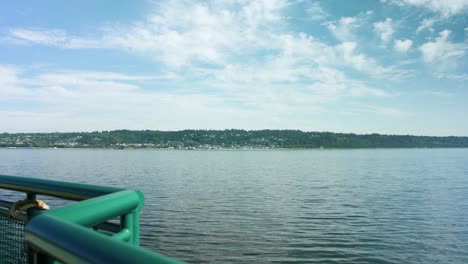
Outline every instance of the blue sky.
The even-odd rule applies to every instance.
[[[307,131],[432,135],[468,135],[468,0],[428,0],[270,1],[224,0],[214,1],[4,1],[0,10],[0,132],[88,131],[122,129],[156,129],[160,130],[241,128],[246,129],[299,129]]]

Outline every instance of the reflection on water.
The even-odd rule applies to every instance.
[[[0,174],[10,174],[140,189],[145,193],[146,203],[141,216],[142,245],[168,255],[194,263],[439,263],[468,263],[468,149],[420,149],[265,151],[167,151],[145,150],[88,150],[0,149]]]

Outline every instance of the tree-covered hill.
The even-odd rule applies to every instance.
[[[233,130],[193,130],[171,131],[156,131],[148,130],[138,131],[124,130],[93,132],[59,133],[6,133],[0,134],[0,147],[76,147],[99,148],[158,148],[191,149],[241,149],[258,148],[262,149],[271,148],[416,148],[436,148],[459,147],[468,147],[468,137],[437,137],[402,135],[391,135],[371,134],[363,135],[327,132],[305,132],[298,130],[256,130],[252,131],[232,129]]]

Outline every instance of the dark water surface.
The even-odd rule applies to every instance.
[[[168,255],[193,263],[468,263],[468,149],[393,149],[347,150],[245,151],[191,151],[44,149],[0,149],[0,174],[19,175],[138,189],[144,191],[146,203],[141,215],[142,245]]]

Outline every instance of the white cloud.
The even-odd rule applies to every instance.
[[[20,67],[18,67],[11,65],[0,65],[0,101],[7,101],[13,98],[20,98],[28,94],[27,89],[21,87],[20,80],[20,76],[23,71]]]
[[[358,30],[365,27],[369,22],[370,18],[374,15],[374,11],[370,10],[366,10],[358,13],[357,15],[350,17],[342,17],[337,20],[324,22],[322,25],[326,26],[329,31],[339,40],[343,42],[350,41],[358,41]]]
[[[17,113],[25,121],[41,126],[37,120],[52,120],[44,123],[60,125],[70,130],[76,130],[66,121],[73,119],[78,130],[126,128],[133,129],[151,128],[174,129],[205,127],[214,128],[239,127],[249,128],[276,127],[284,128],[292,124],[289,115],[307,116],[326,111],[327,103],[359,98],[391,98],[393,93],[347,74],[352,70],[357,71],[371,79],[398,79],[406,73],[394,66],[387,67],[362,52],[355,41],[345,41],[337,45],[331,45],[308,34],[291,32],[287,26],[287,18],[283,16],[284,9],[291,3],[285,1],[203,2],[188,3],[179,1],[171,1],[160,5],[144,19],[127,25],[108,24],[92,37],[74,36],[64,31],[43,29],[15,29],[10,32],[10,37],[31,44],[38,44],[61,48],[99,48],[124,50],[137,53],[161,63],[161,68],[168,72],[155,76],[130,75],[121,73],[66,70],[22,74],[22,69],[10,70],[2,75],[0,69],[0,84],[10,82],[7,98],[0,95],[0,100],[30,101],[35,105],[47,105],[47,109],[33,113],[25,111],[19,106],[11,111],[9,117],[0,117],[0,123],[11,121]],[[354,39],[355,30],[364,22],[362,16],[371,15],[372,11],[353,17],[344,18],[326,24],[339,39]],[[154,124],[175,124],[171,127],[158,127]],[[264,123],[256,121],[246,121],[246,116],[250,120],[265,120]],[[183,75],[188,70],[190,74]]]
[[[376,78],[385,78],[391,75],[394,80],[401,77],[402,72],[396,68],[386,67],[381,66],[376,60],[365,55],[357,51],[357,44],[354,42],[345,42],[335,46],[331,46],[319,41],[308,35],[303,33],[295,35],[280,35],[275,37],[272,41],[274,44],[277,56],[269,57],[264,61],[256,61],[247,65],[241,63],[229,64],[223,70],[216,73],[216,78],[221,79],[226,82],[234,81],[251,82],[265,81],[278,82],[299,82],[304,79],[316,81],[322,79],[323,73],[321,70],[325,68],[333,69],[339,67],[347,67],[359,71]]]
[[[468,48],[466,44],[462,43],[453,43],[448,40],[451,32],[448,30],[444,30],[439,33],[439,35],[434,41],[430,41],[425,43],[420,47],[420,51],[422,52],[424,61],[435,64],[434,65],[441,70],[456,67],[458,59],[462,58],[465,54]]]
[[[437,77],[440,79],[449,79],[459,81],[468,81],[468,74],[465,73],[461,74],[455,74],[442,73],[437,75]]]
[[[408,39],[404,39],[406,40],[395,40],[394,43],[394,47],[398,52],[405,53],[412,47],[413,41]]]
[[[5,86],[11,84],[13,84],[17,82],[17,76],[20,74],[21,70],[20,68],[12,65],[0,65],[0,87]]]
[[[65,31],[57,29],[29,29],[20,28],[16,29],[10,29],[7,39],[15,43],[27,45],[32,44],[38,44],[48,46],[63,48],[98,48],[101,46],[99,41],[92,39],[69,36]]]
[[[127,128],[132,129],[153,129],[218,128],[241,127],[255,129],[273,127],[283,128],[294,125],[284,116],[297,115],[312,115],[322,112],[328,103],[342,100],[353,97],[389,97],[386,91],[349,78],[338,70],[325,66],[307,67],[302,59],[305,51],[294,53],[294,48],[309,43],[305,40],[302,44],[290,48],[284,48],[285,52],[280,58],[273,58],[266,63],[249,68],[244,65],[230,65],[219,71],[208,73],[211,77],[200,83],[180,83],[178,88],[166,90],[157,88],[161,78],[167,77],[130,75],[118,73],[64,70],[32,74],[26,70],[9,66],[0,66],[0,102],[7,101],[15,106],[0,116],[0,123],[7,124],[16,119],[31,126],[35,130],[48,131],[93,130]],[[215,93],[200,93],[194,86],[212,89]],[[38,106],[34,111],[24,110],[24,104]],[[244,121],[247,116],[261,121],[249,123]],[[31,128],[21,127],[25,131],[31,131]],[[298,44],[293,41],[292,45]]]
[[[378,34],[380,38],[383,42],[387,42],[391,39],[393,34],[394,34],[394,31],[391,18],[387,18],[383,21],[374,23],[373,25],[374,27],[374,31]]]
[[[116,81],[142,81],[161,80],[165,80],[176,79],[177,77],[175,74],[170,72],[163,75],[158,76],[154,75],[153,76],[147,75],[148,76],[134,75],[129,75],[120,73],[108,72],[79,71],[62,70],[60,71],[56,71],[52,73],[40,75],[41,79],[44,79],[48,81],[65,82],[74,82],[77,80],[90,80],[109,81],[107,80]]]
[[[287,20],[283,14],[285,8],[292,3],[280,0],[273,1],[248,1],[244,2],[216,1],[208,3],[172,1],[160,5],[144,20],[127,25],[108,25],[101,29],[101,36],[94,38],[72,37],[64,31],[56,30],[26,30],[20,29],[12,30],[11,36],[39,44],[65,48],[115,48],[139,53],[162,62],[175,71],[183,67],[191,67],[193,72],[203,64],[211,64],[221,68],[229,65],[246,64],[241,67],[253,64],[261,64],[265,58],[286,52],[293,45],[297,52],[303,52],[299,56],[312,56],[316,59],[303,62],[300,68],[304,70],[314,64],[333,65],[345,65],[370,74],[375,77],[381,77],[388,73],[392,73],[395,69],[381,67],[375,60],[356,52],[356,47],[341,45],[334,47],[318,41],[307,35],[300,37],[292,36],[285,27]],[[327,27],[341,40],[354,39],[354,31],[373,12],[369,11],[353,17],[344,17],[337,21],[326,23]],[[322,9],[317,1],[310,5],[316,11]],[[273,79],[292,71],[271,75]],[[261,56],[253,55],[259,53],[266,54]],[[253,75],[260,75],[256,71]]]
[[[392,94],[378,87],[371,87],[363,82],[350,79],[341,71],[334,68],[345,66],[370,74],[381,75],[389,74],[390,70],[380,66],[370,58],[355,52],[356,43],[346,43],[335,46],[328,46],[304,34],[298,35],[284,35],[277,38],[275,42],[280,46],[281,53],[277,56],[271,58],[264,62],[250,65],[233,64],[213,73],[216,81],[209,81],[207,86],[221,88],[226,91],[237,94],[243,93],[247,95],[253,93],[252,88],[255,87],[255,92],[271,94],[281,94],[277,99],[296,98],[294,101],[300,100],[304,104],[322,105],[326,102],[340,100],[347,97],[388,97]],[[259,96],[263,99],[268,96]],[[280,91],[286,91],[285,95]]]
[[[432,32],[434,31],[433,26],[437,20],[435,19],[429,18],[425,18],[420,24],[415,32],[418,33],[426,29],[427,29]]]
[[[320,4],[319,2],[313,2],[307,6],[306,11],[309,16],[310,19],[315,20],[322,20],[328,17],[329,15],[323,8]]]
[[[468,12],[468,0],[393,0],[393,2],[401,6],[414,6],[428,9],[436,13],[438,13],[444,17],[448,17],[459,14]]]
[[[441,97],[450,97],[454,95],[455,94],[444,91],[428,91],[427,94],[432,96]]]
[[[366,113],[385,116],[399,116],[405,114],[399,109],[394,107],[390,107],[378,106],[366,104],[362,104],[356,103],[358,104],[353,104],[354,108],[349,110],[349,112],[359,114]]]
[[[180,93],[173,91],[147,90],[143,89],[139,82],[148,81],[147,76],[135,76],[106,72],[79,72],[69,71],[47,72],[27,77],[22,76],[17,72],[10,71],[8,76],[0,75],[0,83],[15,83],[6,89],[2,84],[0,92],[0,102],[9,102],[12,106],[0,115],[0,123],[4,124],[3,129],[8,130],[8,126],[12,126],[10,130],[34,131],[73,131],[126,128],[141,129],[152,127],[157,129],[159,124],[174,124],[173,127],[158,127],[162,129],[180,129],[184,127],[201,127],[210,123],[219,121],[228,110],[210,107],[214,104],[223,105],[224,97],[188,92]],[[239,112],[226,114],[234,119],[234,114],[246,113],[239,108]],[[196,121],[205,122],[202,126],[197,126]],[[179,120],[175,125],[173,119]],[[34,110],[23,110],[30,109],[32,105]],[[203,120],[199,118],[203,113]],[[0,69],[7,68],[3,65]]]
[[[144,20],[136,22],[130,25],[108,25],[100,29],[100,35],[92,37],[81,37],[71,36],[62,30],[38,29],[24,29],[20,28],[10,30],[7,39],[14,43],[35,44],[64,48],[115,48],[138,52],[162,61],[167,65],[177,68],[195,62],[218,64],[223,65],[229,55],[235,55],[246,49],[266,47],[270,44],[264,36],[276,31],[279,23],[283,20],[282,10],[290,4],[284,0],[275,0],[271,1],[255,1],[241,2],[217,1],[209,3],[174,1],[159,3],[157,8]]]
[[[398,80],[406,76],[410,73],[408,71],[402,70],[395,66],[387,67],[382,66],[374,59],[364,54],[357,51],[357,43],[353,42],[343,42],[335,47],[335,51],[338,55],[337,59],[343,63],[357,70],[375,77],[380,78],[386,78],[390,77],[394,80]]]
[[[342,41],[347,41],[352,40],[355,38],[354,33],[355,35],[355,31],[359,26],[359,21],[357,17],[343,17],[336,21],[327,23],[327,27],[336,38]]]
[[[175,67],[185,66],[193,62],[200,62],[221,65],[225,64],[229,57],[238,55],[244,50],[249,50],[268,46],[269,42],[264,42],[267,35],[274,31],[283,18],[282,10],[289,4],[285,1],[275,0],[277,1],[257,1],[247,2],[242,5],[235,5],[234,9],[229,4],[225,5],[221,2],[212,2],[211,4],[195,3],[190,4],[173,1],[168,4],[160,4],[157,12],[149,16],[147,20],[130,27],[107,27],[104,39],[111,46],[138,51],[142,53],[149,53],[166,64]]]
[[[13,29],[9,32],[11,37],[28,42],[34,43],[51,46],[63,46],[67,41],[67,37],[65,32],[61,30],[55,30],[23,29]]]
[[[337,51],[341,53],[344,60],[346,62],[354,68],[361,71],[365,71],[369,66],[371,67],[374,65],[368,65],[372,63],[371,62],[365,55],[361,54],[356,54],[355,52],[357,45],[357,43],[353,42],[345,42],[337,46]]]

